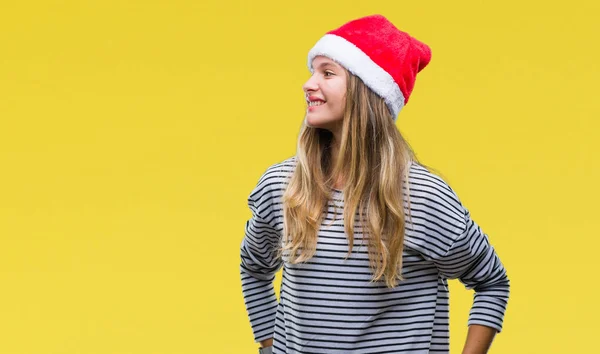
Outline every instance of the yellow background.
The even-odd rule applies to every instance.
[[[598,241],[599,115],[600,54],[598,45],[600,6],[596,0],[550,1],[308,1],[2,1],[0,8],[0,354],[48,353],[125,354],[256,353],[239,284],[239,248],[249,211],[245,200],[265,168],[295,154],[296,139],[305,110],[301,85],[308,77],[305,54],[321,35],[351,19],[379,12],[432,48],[432,62],[419,76],[410,101],[396,123],[423,162],[440,170],[494,244],[507,269],[513,287],[502,333],[496,339],[490,353],[591,353],[597,351],[600,330]],[[466,335],[466,322],[472,296],[459,282],[451,282],[451,352],[459,354]]]

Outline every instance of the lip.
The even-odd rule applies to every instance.
[[[313,96],[308,96],[307,99],[308,102],[312,102],[317,101],[326,102],[326,101],[320,98],[321,97]]]
[[[327,103],[326,102],[326,101],[317,96],[314,96],[312,95],[307,97],[307,111],[310,112]],[[310,105],[311,102],[322,102],[322,104],[321,105],[311,106]]]
[[[323,103],[323,104],[315,106],[307,106],[307,110],[310,111],[312,111],[324,105],[326,103]]]

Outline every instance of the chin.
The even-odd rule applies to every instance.
[[[306,116],[305,121],[308,126],[314,128],[330,129],[331,127],[335,125],[335,121],[330,119],[319,117],[310,116]]]

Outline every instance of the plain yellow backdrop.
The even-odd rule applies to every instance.
[[[379,12],[432,48],[432,62],[419,75],[411,99],[396,122],[423,162],[440,170],[491,240],[508,271],[512,287],[503,332],[497,336],[490,353],[591,353],[597,350],[600,289],[598,255],[600,154],[598,87],[600,83],[599,2],[595,0],[551,1],[329,1],[323,2],[291,1],[3,1],[0,11],[0,354],[131,354],[256,353],[242,297],[239,276],[239,247],[250,212],[245,199],[268,166],[295,154],[296,139],[305,110],[301,85],[310,76],[306,67],[306,52],[325,32],[355,18]],[[466,322],[473,295],[457,282],[451,284],[451,353],[459,353],[467,332]]]

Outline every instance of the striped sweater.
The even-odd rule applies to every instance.
[[[405,279],[391,289],[381,282],[371,282],[367,245],[357,225],[352,255],[345,260],[349,246],[343,223],[343,192],[335,189],[319,232],[316,254],[306,263],[292,264],[274,256],[273,248],[281,244],[283,221],[281,197],[295,167],[296,158],[292,157],[268,167],[247,199],[252,216],[245,224],[245,235],[241,244],[241,273],[242,291],[255,341],[274,338],[273,353],[449,353],[449,295],[447,279],[459,279],[467,289],[474,289],[474,299],[467,325],[478,324],[501,330],[509,294],[509,281],[503,266],[485,234],[472,219],[456,194],[444,180],[417,163],[412,163],[409,168],[411,223],[408,217],[408,204],[405,200],[406,225],[402,273]],[[279,301],[273,287],[275,273],[283,267]]]

